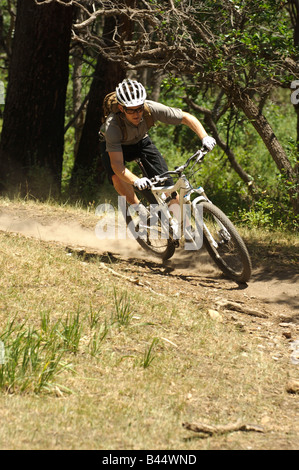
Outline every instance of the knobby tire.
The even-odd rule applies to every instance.
[[[202,202],[203,210],[203,219],[211,231],[212,235],[220,245],[216,249],[209,240],[207,233],[205,233],[205,229],[203,229],[203,243],[210,256],[221,271],[227,276],[239,283],[245,283],[249,281],[252,269],[250,257],[245,244],[234,225],[220,209],[211,203],[207,202]],[[224,226],[230,237],[229,240],[222,236],[222,231],[218,222]]]

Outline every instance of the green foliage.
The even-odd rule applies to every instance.
[[[238,212],[238,222],[249,227],[261,228],[271,230],[291,230],[298,231],[299,227],[299,217],[294,217],[291,211],[286,212],[279,201],[275,201],[271,196],[271,198],[267,195],[263,195],[263,198],[255,202],[249,210],[244,209]],[[288,217],[291,216],[291,219]]]
[[[185,103],[184,98],[187,94],[196,103],[212,110],[220,90],[206,77],[219,73],[233,78],[242,87],[260,86],[254,97],[258,102],[270,80],[274,79],[276,84],[281,84],[288,89],[275,88],[264,107],[263,112],[273,128],[275,133],[287,152],[290,161],[294,166],[297,158],[296,139],[296,116],[290,101],[289,83],[294,78],[280,66],[281,59],[296,53],[293,44],[293,30],[285,3],[274,0],[265,0],[258,2],[254,0],[233,0],[229,2],[221,0],[209,0],[194,2],[175,0],[174,5],[183,11],[188,6],[192,18],[198,25],[205,24],[213,36],[213,40],[207,45],[195,29],[192,34],[192,46],[200,47],[204,45],[209,57],[189,77],[171,73],[162,81],[160,101],[170,106],[181,108],[195,114]],[[232,169],[224,152],[217,148],[208,157],[198,178],[214,202],[231,216],[250,224],[267,226],[288,224],[295,227],[297,222],[291,217],[292,210],[287,192],[289,188],[278,171],[263,142],[242,113],[231,106],[217,122],[217,129],[222,139],[230,145],[239,163],[255,182],[257,189],[254,194],[240,179]],[[202,144],[196,136],[187,126],[166,126],[158,122],[149,134],[171,168],[180,164]],[[78,175],[78,191],[74,196],[86,203],[102,198],[115,199],[115,190],[106,182],[94,177],[98,169],[90,168]],[[151,5],[161,10],[161,32],[167,31],[170,44],[188,44],[188,26],[176,21],[175,14],[168,20],[176,26],[170,31],[168,21],[163,22],[163,13],[169,10],[169,1],[150,0]],[[71,126],[65,135],[65,146],[62,179],[62,195],[67,199],[70,195],[69,188],[74,160],[75,134]],[[94,68],[97,57],[92,48],[86,48],[82,54],[82,101],[88,92],[92,81]],[[65,125],[73,116],[73,61],[70,57],[68,94],[66,104]],[[0,0],[0,7],[4,15],[4,34],[9,34],[12,17],[5,0]],[[0,68],[0,78],[7,83],[7,68]],[[132,162],[129,166],[134,172],[138,170]],[[225,106],[225,95],[219,105]],[[202,115],[197,114],[198,118],[205,124]],[[37,177],[37,185],[45,178]],[[151,88],[150,80],[147,89]]]
[[[207,156],[200,172],[194,180],[194,186],[203,185],[209,197],[237,223],[243,223],[250,227],[277,228],[294,230],[298,229],[298,218],[294,216],[288,192],[289,186],[277,168],[262,140],[251,125],[241,113],[226,113],[217,123],[217,129],[224,141],[228,141],[239,163],[252,178],[258,188],[255,192],[242,181],[232,168],[225,153],[218,146]],[[285,148],[291,163],[295,165],[297,156],[296,137],[296,115],[290,101],[290,91],[277,89],[267,101],[263,111],[273,128],[278,138]],[[151,133],[152,138],[166,160],[170,168],[180,165],[202,144],[195,134],[184,126],[175,127],[158,124]],[[188,90],[189,95],[194,93],[194,101],[199,104],[209,109],[213,109],[213,100],[220,90],[202,90],[198,94],[198,88],[179,78],[169,77],[162,82],[160,101],[170,106],[183,107],[183,97]],[[202,121],[202,115],[198,114],[198,119]],[[196,114],[193,110],[187,109],[191,113]]]
[[[159,339],[158,338],[154,338],[152,342],[148,348],[146,349],[143,357],[141,361],[140,362],[140,366],[141,366],[145,369],[147,369],[151,364],[155,358],[156,357],[153,353],[153,349],[155,345],[159,343]]]
[[[118,294],[117,290],[114,287],[114,298],[115,310],[112,315],[111,321],[112,325],[116,323],[119,327],[124,326],[129,326],[133,314],[128,294],[126,291],[122,293]]]
[[[0,338],[5,348],[5,358],[2,365],[0,363],[0,390],[12,393],[17,392],[24,393],[30,392],[39,393],[50,390],[55,387],[55,379],[69,366],[64,360],[65,350],[58,345],[60,344],[58,323],[51,327],[49,325],[49,321],[43,313],[41,320],[41,328],[26,327],[25,323],[18,323],[13,320],[8,321],[4,329],[1,333]]]

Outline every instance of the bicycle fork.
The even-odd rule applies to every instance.
[[[203,188],[199,186],[195,191],[199,193],[200,195],[192,201],[193,212],[194,212],[196,218],[197,209],[197,205],[201,203],[202,202],[207,202],[211,204],[213,202],[209,200],[205,193]],[[204,221],[203,214],[201,214],[202,222],[202,229],[207,238],[210,245],[214,247],[216,250],[219,248],[219,244],[212,235],[205,222]],[[218,233],[220,234],[222,231],[221,239],[223,239],[224,237],[225,242],[229,242],[231,237],[229,233],[221,222],[217,218],[217,223],[220,229]],[[190,200],[190,195],[189,198]]]

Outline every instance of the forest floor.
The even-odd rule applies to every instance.
[[[83,251],[106,255],[110,253],[116,256],[119,262],[123,262],[128,270],[132,264],[132,273],[137,262],[151,273],[151,266],[156,265],[159,274],[164,275],[163,282],[169,278],[179,289],[185,289],[186,282],[208,288],[209,297],[221,293],[225,298],[229,293],[229,300],[244,302],[248,305],[259,307],[272,315],[293,319],[293,323],[299,323],[299,288],[298,255],[299,239],[295,235],[290,241],[288,235],[274,234],[260,231],[251,233],[246,240],[253,262],[253,276],[247,286],[238,286],[234,283],[223,278],[204,249],[198,253],[179,250],[175,254],[174,258],[162,264],[144,252],[134,240],[100,240],[96,237],[95,228],[98,219],[92,212],[66,210],[62,207],[35,204],[17,203],[8,203],[0,208],[0,230],[7,232],[14,232],[45,241],[53,241]],[[162,284],[159,278],[158,285]]]
[[[299,340],[299,304],[298,237],[254,231],[241,232],[251,253],[254,274],[247,285],[238,285],[222,275],[204,250],[198,253],[178,250],[172,259],[163,264],[143,251],[134,240],[99,240],[94,233],[97,220],[93,210],[87,211],[35,203],[0,200],[0,232],[6,235],[18,234],[27,239],[42,242],[45,250],[49,247],[57,246],[71,256],[75,255],[86,267],[93,260],[98,260],[105,275],[109,275],[110,281],[145,296],[150,294],[156,298],[164,298],[189,307],[193,304],[199,307],[212,322],[242,333],[243,344],[254,343],[261,354],[266,355],[274,368],[272,381],[267,377],[267,385],[262,394],[269,393],[269,405],[256,410],[256,425],[261,426],[261,431],[242,433],[242,429],[234,432],[233,428],[238,417],[242,417],[244,402],[251,403],[250,391],[238,391],[239,409],[236,414],[231,407],[226,413],[218,412],[216,421],[213,412],[205,414],[204,425],[198,425],[196,416],[192,423],[191,410],[196,410],[195,384],[187,394],[188,410],[183,437],[178,437],[179,441],[160,441],[163,448],[199,449],[203,448],[222,449],[299,449],[299,365],[291,361],[292,346]],[[3,439],[3,448],[26,448],[25,443],[13,443],[11,430]],[[130,441],[121,441],[119,436],[110,448],[135,448]],[[136,448],[159,448],[157,442],[145,439],[143,443],[135,444]],[[206,399],[205,410],[211,410],[214,403],[222,401],[214,396]],[[74,448],[76,443],[62,440],[61,447]],[[224,368],[232,366],[219,356],[219,367]],[[36,448],[52,446],[45,440],[39,444],[31,445]],[[246,358],[249,354],[245,347],[239,358]],[[186,316],[186,332],[192,327]],[[60,448],[56,441],[51,441],[53,448]],[[229,426],[225,433],[221,431],[221,426]],[[280,379],[277,367],[284,371]],[[251,378],[257,377],[259,366]],[[38,429],[38,418],[34,418]],[[177,343],[169,339],[169,344]],[[20,408],[17,404],[14,413]],[[241,434],[254,437],[241,437]],[[205,425],[213,427],[207,430]]]

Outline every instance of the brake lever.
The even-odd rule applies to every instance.
[[[167,177],[162,177],[162,178],[157,175],[151,179],[151,181],[154,185],[155,184],[161,183],[167,180]]]
[[[204,159],[206,154],[210,151],[209,150],[207,147],[203,146],[199,151],[199,155],[196,159],[195,163],[197,164],[198,163],[203,162]]]
[[[183,165],[179,167],[175,167],[175,171],[178,173],[184,171],[184,170],[186,167],[187,166]]]

